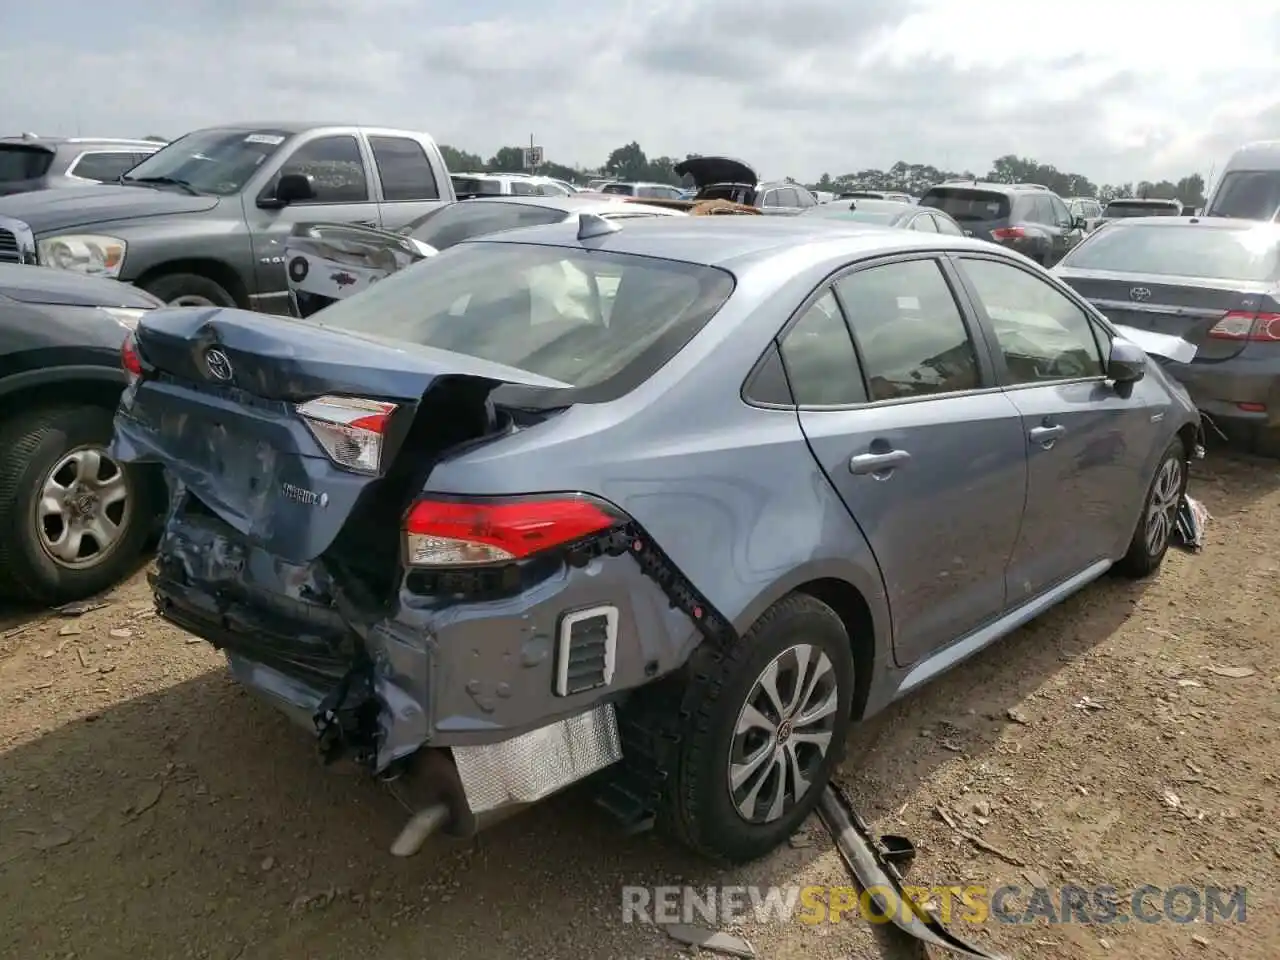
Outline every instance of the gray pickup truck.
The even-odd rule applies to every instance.
[[[191,132],[160,150],[121,177],[117,184],[0,197],[0,263],[31,263],[135,283],[169,304],[236,306],[286,315],[289,311],[284,242],[298,222],[321,220],[395,230],[455,197],[444,159],[432,138],[424,133],[364,126],[268,123],[231,125]]]

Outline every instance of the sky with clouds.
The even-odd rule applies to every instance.
[[[747,159],[765,175],[810,180],[903,160],[984,173],[999,154],[1025,155],[1103,183],[1206,174],[1243,141],[1280,136],[1280,4],[1275,0],[1218,0],[1214,4],[1118,0],[754,0],[686,0],[680,3],[482,0],[445,5],[421,0],[134,0],[123,6],[65,0],[53,4],[5,2],[0,28],[0,134],[178,135],[186,130],[228,122],[280,119],[346,120],[426,130],[439,140],[486,156],[535,134],[551,160],[598,165],[613,148],[636,139],[650,156],[723,153]]]

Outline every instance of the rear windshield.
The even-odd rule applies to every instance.
[[[456,176],[451,176],[452,184],[456,195],[502,195],[502,185],[500,181],[483,178],[472,178]]]
[[[919,205],[942,210],[960,222],[985,222],[1008,219],[1011,214],[1011,205],[1008,197],[1002,193],[966,188],[935,188],[928,191],[919,201]]]
[[[50,167],[53,159],[53,154],[47,150],[15,145],[0,145],[0,183],[13,183],[43,177]]]
[[[1094,233],[1060,263],[1065,268],[1250,281],[1271,280],[1277,274],[1277,248],[1280,232],[1267,224],[1256,228],[1224,229],[1180,224],[1152,224],[1114,225]]]
[[[1125,218],[1151,216],[1180,216],[1182,208],[1181,204],[1166,204],[1146,203],[1130,201],[1112,201],[1107,204],[1103,215],[1109,218]]]
[[[325,326],[447,350],[514,367],[581,388],[597,387],[621,394],[644,380],[683,348],[729,298],[735,284],[731,275],[714,267],[574,247],[480,242],[462,244],[384,279],[358,296],[337,302],[315,317]]]
[[[891,224],[901,216],[905,209],[900,204],[871,200],[866,200],[856,204],[840,201],[813,207],[804,211],[802,215],[808,217],[842,220],[885,225]]]
[[[635,189],[632,184],[616,183],[602,185],[601,192],[615,194],[631,195]]]
[[[1258,220],[1272,220],[1280,209],[1280,170],[1268,171],[1236,171],[1225,174],[1205,215],[1211,216]]]
[[[411,224],[401,232],[438,250],[443,250],[470,238],[515,228],[557,222],[566,218],[565,211],[552,207],[538,206],[522,203],[483,201],[463,201],[438,208]]]

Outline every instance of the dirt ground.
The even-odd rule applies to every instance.
[[[469,842],[439,841],[408,862],[386,853],[403,813],[381,786],[319,767],[305,735],[231,685],[215,652],[154,618],[141,573],[80,617],[7,613],[0,621],[0,956],[28,958],[446,958],[466,960],[686,957],[661,929],[620,922],[623,884],[848,884],[847,876],[820,824],[769,860],[720,875],[653,836],[623,838],[582,792],[570,792]],[[921,851],[909,877],[916,884],[1115,885],[1123,904],[1140,885],[1247,886],[1245,923],[949,924],[954,931],[1015,957],[1270,958],[1280,940],[1276,890],[1280,875],[1280,673],[1272,617],[1280,606],[1280,470],[1273,464],[1216,454],[1195,468],[1192,490],[1213,513],[1203,554],[1171,552],[1160,576],[1141,586],[1107,578],[855,732],[841,782],[877,831],[911,836]],[[903,955],[861,920],[838,923],[746,922],[735,928],[763,958],[837,960]]]

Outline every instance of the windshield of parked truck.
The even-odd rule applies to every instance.
[[[158,151],[128,172],[123,178],[124,183],[146,185],[175,185],[196,193],[226,196],[238,193],[267,159],[276,153],[290,136],[287,131],[239,128],[200,130],[182,137]]]

